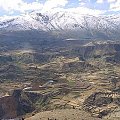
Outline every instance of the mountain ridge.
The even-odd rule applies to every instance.
[[[60,36],[69,36],[66,38],[73,38],[71,37],[78,39],[76,38],[87,39],[100,39],[107,40],[112,39],[118,40],[120,37],[120,15],[102,16],[98,16],[79,14],[72,12],[64,12],[48,13],[32,12],[28,14],[19,15],[21,16],[5,19],[3,18],[0,19],[0,32],[3,31],[10,31],[14,32],[15,31],[21,31],[34,30],[47,32],[51,33],[51,34],[59,37]]]

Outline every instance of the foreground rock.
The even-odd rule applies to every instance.
[[[86,111],[71,109],[61,109],[63,110],[59,110],[47,111],[41,112],[32,117],[24,119],[27,120],[102,120],[99,118],[94,118],[90,116],[91,115],[85,112]]]
[[[34,109],[32,102],[30,99],[27,95],[28,94],[26,94],[20,90],[14,90],[12,94],[13,95],[7,96],[3,96],[5,97],[0,98],[0,119],[6,119],[15,118],[17,117],[33,111]],[[35,96],[34,97],[35,99]]]
[[[84,102],[84,109],[89,112],[92,113],[93,116],[101,118],[107,115],[112,112],[117,108],[119,107],[120,101],[120,95],[117,93],[109,93],[97,92],[95,93],[94,93],[87,98]]]

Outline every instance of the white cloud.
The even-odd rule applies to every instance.
[[[82,6],[86,4],[87,3],[89,3],[89,0],[79,0],[79,5],[83,5]]]
[[[103,3],[107,1],[108,3],[112,3],[118,1],[116,0],[98,0],[95,2],[99,3]]]
[[[31,3],[27,4],[29,3],[24,3],[21,7],[20,5],[20,10],[21,12],[25,12],[27,10],[39,10],[43,8],[43,4],[41,4],[37,2],[35,2]]]
[[[44,5],[42,11],[48,11],[54,8],[58,8],[63,7],[68,3],[68,0],[47,0]]]
[[[31,3],[24,2],[23,0],[0,0],[0,7],[4,10],[10,13],[14,11],[26,12],[24,11],[29,10],[37,10],[42,8],[43,6],[41,3],[36,1]]]
[[[23,13],[27,11],[28,10],[36,10],[49,11],[51,9],[56,8],[60,8],[65,6],[68,2],[68,0],[46,0],[44,4],[40,3],[40,0],[34,0],[35,2],[28,3],[23,1],[24,0],[0,0],[0,8],[1,8],[6,11],[10,14],[14,13],[14,11],[18,11]]]
[[[109,3],[113,3],[117,1],[118,0],[98,0],[95,2],[99,3],[103,3],[107,1]]]
[[[95,10],[85,7],[79,7],[75,8],[71,8],[66,11],[68,11],[77,12],[75,13],[84,14],[95,15],[99,15],[104,13],[104,11],[99,10]]]
[[[97,3],[103,3],[105,1],[103,0],[97,0]]]
[[[80,2],[79,5],[81,6],[83,6],[87,3],[83,2]]]
[[[54,13],[62,11],[61,12],[63,11],[64,13],[64,11],[69,12],[71,12],[77,14],[82,15],[86,14],[93,15],[97,16],[102,14],[106,11],[96,10],[90,9],[86,7],[78,7],[74,8],[70,8],[66,9],[62,8],[54,8],[49,11],[49,13],[53,14]]]
[[[120,0],[108,0],[108,3],[111,3],[119,1]]]
[[[107,11],[101,10],[99,10],[97,9],[98,5],[103,5],[104,7],[104,2],[107,1],[107,2],[110,6],[110,10],[113,11],[120,11],[120,0],[96,0],[96,3],[93,5],[97,5],[97,7],[93,9],[92,9],[93,7],[91,3],[89,2],[92,0],[78,0],[79,2],[78,7],[68,8],[68,9],[66,8],[65,10],[65,6],[69,3],[70,0],[46,0],[44,4],[39,1],[43,1],[41,0],[34,0],[34,2],[28,3],[24,1],[26,0],[0,0],[0,8],[1,8],[6,11],[11,15],[12,13],[13,15],[15,11],[18,11],[22,13],[26,12],[30,10],[40,10],[41,12],[48,11],[53,11],[51,12],[60,11],[69,11],[78,12],[80,14],[89,14],[94,15],[105,14],[103,13]]]
[[[64,6],[66,6],[69,1],[70,0],[47,0],[44,5],[42,11],[45,12],[43,11],[48,11],[52,13],[62,11],[74,12],[77,13],[82,14],[97,15],[103,14],[105,11],[100,10],[96,10],[94,9],[95,10],[86,7],[84,6],[87,2],[88,1],[90,0],[79,0],[80,4],[80,6],[79,7],[67,8],[65,10]]]
[[[110,6],[110,10],[113,11],[120,11],[120,0],[116,0],[116,1],[113,2],[115,3],[111,3]]]
[[[20,8],[18,7],[24,2],[21,0],[11,0],[13,1],[9,0],[0,0],[0,7],[1,7],[5,10],[7,11],[12,10]]]

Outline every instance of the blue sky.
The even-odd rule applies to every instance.
[[[75,11],[81,14],[86,14],[99,15],[106,14],[104,15],[113,14],[119,14],[120,12],[120,0],[0,0],[0,16],[13,16],[25,13],[30,11],[37,10],[44,12],[45,11],[57,11],[64,10],[71,11]]]

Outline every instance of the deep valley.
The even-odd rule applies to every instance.
[[[91,120],[96,119],[106,119],[115,120],[119,119],[120,99],[120,49],[120,42],[118,41],[105,40],[101,41],[83,40],[57,40],[55,41],[49,40],[45,42],[41,41],[37,42],[33,41],[21,42],[14,47],[12,45],[15,41],[13,39],[13,43],[11,41],[0,45],[1,52],[0,59],[0,97],[0,118],[7,118],[5,119],[14,118],[28,118],[35,115],[35,117],[29,119],[33,120],[40,115],[36,116],[35,114],[41,112],[48,111],[52,111],[58,114],[57,111],[61,110],[68,112],[68,116],[66,116],[66,119],[70,119],[67,117],[70,115],[69,110],[78,115],[78,111],[87,115],[83,119],[87,119]],[[65,116],[62,119],[62,116],[56,115],[51,118],[46,115],[41,118],[42,119],[62,120]],[[77,119],[75,120],[79,119],[80,115]],[[46,116],[47,118],[43,118]]]

